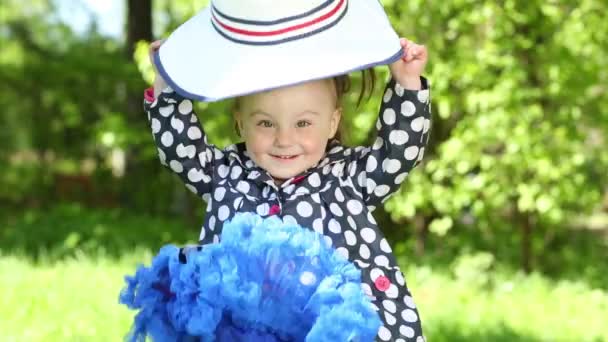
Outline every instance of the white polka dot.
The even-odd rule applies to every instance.
[[[394,298],[392,299],[398,298],[399,292],[397,287],[395,284],[391,284],[387,290],[386,289],[385,293],[388,298]]]
[[[386,239],[387,238],[382,238],[380,242],[380,248],[383,252],[388,253],[392,253],[392,250]]]
[[[320,178],[318,174],[319,173],[313,173],[307,178],[310,185],[314,187],[319,187],[321,184]]]
[[[158,155],[160,162],[164,165],[166,165],[166,157],[165,153],[161,149],[157,149],[158,153]]]
[[[333,241],[330,236],[324,235],[323,237],[325,241],[327,246],[330,247],[333,245]]]
[[[168,131],[167,131],[163,133],[161,137],[161,142],[164,146],[168,147],[172,145],[174,140],[173,137],[173,135]]]
[[[237,190],[238,190],[242,193],[243,193],[247,194],[250,190],[250,185],[245,181],[239,181],[237,185]]]
[[[190,184],[185,184],[185,187],[189,190],[195,194],[198,194],[198,192],[194,186]],[[205,202],[208,202],[209,195],[204,193],[202,197]],[[205,194],[207,196],[207,200],[205,196]]]
[[[352,215],[358,215],[362,212],[363,208],[362,203],[356,200],[349,200],[347,203],[347,207],[349,211]]]
[[[370,173],[376,170],[377,166],[377,161],[375,157],[371,156],[369,156],[366,163],[366,170],[369,174]]]
[[[337,234],[341,233],[341,227],[339,223],[339,222],[332,218],[329,222],[328,225],[329,232],[330,231],[334,233]]]
[[[178,111],[182,114],[188,114],[192,112],[192,108],[193,108],[192,102],[188,99],[184,99],[179,105],[178,107]]]
[[[161,107],[159,108],[159,112],[162,116],[167,117],[172,114],[174,110],[174,106],[172,105],[168,105],[170,106]]]
[[[402,103],[401,108],[401,112],[403,115],[408,117],[413,115],[416,111],[416,108],[414,104],[410,101],[406,101]]]
[[[316,283],[316,278],[315,274],[309,271],[304,271],[306,272],[302,272],[299,279],[300,283],[306,286],[312,285],[312,284]]]
[[[419,148],[416,146],[411,146],[407,148],[406,148],[404,153],[404,157],[408,160],[415,160],[418,155]]]
[[[195,168],[193,168],[189,170],[187,176],[190,181],[195,183],[198,182],[199,182],[205,178],[205,175],[203,171]]]
[[[386,327],[382,326],[381,326],[378,332],[378,336],[381,340],[385,341],[389,341],[390,340],[392,336],[390,332]]]
[[[222,178],[226,178],[229,172],[229,167],[226,165],[222,165],[224,164],[220,165],[219,164],[218,171],[218,175]]]
[[[406,178],[408,175],[408,173],[406,172],[397,176],[394,181],[397,185],[401,184]]]
[[[319,194],[317,193],[311,195],[311,198],[315,203],[319,204],[321,203],[321,199]]]
[[[215,189],[214,195],[214,199],[219,202],[222,201],[226,192],[226,189],[222,187],[219,187]]]
[[[392,174],[398,172],[401,167],[401,163],[396,159],[385,159],[382,165],[383,171],[387,172]]]
[[[384,276],[384,272],[381,269],[375,268],[370,271],[370,276],[372,281],[375,281],[378,277],[383,276]]]
[[[241,174],[242,172],[242,168],[240,166],[236,166],[232,168],[231,173],[231,178],[234,180],[238,178]]]
[[[216,219],[214,216],[211,216],[208,222],[209,228],[213,231],[215,229]]]
[[[407,322],[416,322],[418,319],[418,317],[414,310],[408,309],[406,309],[401,312],[401,314],[402,318]]]
[[[345,240],[347,245],[353,246],[356,245],[357,240],[355,235],[353,231],[348,230],[344,232],[344,234]]]
[[[391,108],[386,108],[383,114],[383,118],[384,122],[388,125],[391,125],[395,123],[396,119],[396,115],[395,111]]]
[[[181,134],[184,128],[184,123],[179,119],[175,117],[174,117],[172,118],[171,119],[171,125],[177,132]]]
[[[229,207],[226,205],[222,205],[218,210],[218,218],[220,221],[224,221],[229,217],[230,211]]]
[[[400,270],[396,270],[398,271],[395,271],[395,277],[396,281],[400,286],[404,286],[405,285],[405,281],[402,272]]]
[[[408,307],[413,309],[416,308],[415,302],[414,301],[412,297],[408,295],[405,295],[403,301],[404,299],[404,305],[405,303]]]
[[[418,92],[417,96],[418,100],[422,103],[427,103],[429,99],[429,91],[430,90],[426,89]]]
[[[269,214],[269,205],[268,203],[264,203],[257,206],[256,209],[257,214],[261,216],[265,216]]]
[[[192,145],[184,146],[181,142],[176,148],[176,153],[180,158],[184,158],[186,157],[190,159],[194,158],[196,153],[196,149],[194,145]],[[201,162],[202,165],[205,162]],[[200,156],[199,154],[199,158],[200,160]]]
[[[339,202],[343,202],[345,199],[343,194],[340,188],[336,188],[335,192],[335,196],[336,198]]]
[[[424,155],[425,147],[422,147],[419,152],[418,155],[418,159],[416,160],[421,161],[423,159]]]
[[[384,94],[383,99],[384,102],[387,103],[390,101],[393,95],[393,93],[392,89],[388,88]]]
[[[373,150],[378,150],[382,147],[384,142],[382,138],[378,137],[377,137],[372,147]]]
[[[203,227],[200,232],[199,237],[199,241],[205,240],[204,239],[206,235],[206,229]]]
[[[401,97],[404,93],[404,88],[400,85],[402,84],[396,83],[394,88],[397,95]]]
[[[234,210],[237,211],[240,209],[243,202],[243,197],[239,197],[234,200],[233,205]]]
[[[357,230],[358,228],[358,227],[354,219],[350,216],[348,216],[347,219],[348,224],[349,224],[352,229]]]
[[[391,300],[383,300],[382,303],[383,307],[388,311],[392,313],[396,313],[396,304]]]
[[[357,178],[358,185],[361,187],[363,187],[365,186],[366,178],[365,180],[366,174],[364,172],[360,172]]]
[[[393,144],[398,145],[402,145],[406,143],[409,139],[409,135],[405,131],[401,130],[394,130],[390,132],[389,137],[389,141]]]
[[[305,217],[309,217],[312,215],[313,209],[311,205],[307,202],[303,201],[297,205],[297,211],[300,216]]]
[[[390,192],[390,187],[387,185],[380,185],[376,187],[374,191],[374,194],[379,197],[383,197],[384,196]]]
[[[287,224],[296,225],[298,224],[296,218],[290,215],[285,215],[283,218],[283,222]]]
[[[426,342],[426,339],[422,336],[418,336],[416,340],[416,342]]]
[[[181,173],[183,170],[183,165],[179,162],[175,160],[172,160],[169,164],[169,165],[173,171],[177,173]]]
[[[422,131],[424,127],[424,117],[421,116],[414,119],[411,123],[411,127],[413,131],[418,132]]]
[[[349,259],[349,253],[347,249],[343,247],[340,247],[335,250],[347,260]]]
[[[399,329],[400,334],[404,335],[406,337],[410,338],[414,337],[415,333],[414,329],[408,326],[402,325],[401,325]]]
[[[387,312],[384,313],[386,323],[389,325],[395,325],[396,321],[396,318],[394,316]]]
[[[377,225],[377,223],[371,212],[371,211],[367,213],[367,218],[369,222],[373,225]]]
[[[336,163],[335,165],[334,163],[331,171],[333,176],[334,175],[336,177],[340,177],[342,174],[344,168],[344,164],[342,163]]]
[[[359,250],[359,254],[362,258],[367,259],[370,257],[370,251],[368,246],[364,244],[361,244]]]
[[[323,223],[322,219],[318,218],[314,220],[312,226],[315,231],[320,234],[323,234]]]
[[[366,227],[367,228],[363,228],[360,232],[360,234],[364,241],[365,241],[368,243],[372,243],[376,238],[376,234],[374,230]]]
[[[389,266],[389,262],[387,257],[383,255],[379,255],[374,258],[375,265],[376,264],[380,266],[387,267]]]
[[[367,178],[366,181],[366,185],[367,193],[369,194],[373,193],[374,190],[376,186],[376,184],[374,180],[370,178]]]
[[[342,217],[343,216],[343,212],[339,205],[335,203],[331,203],[330,206],[330,210],[332,213],[333,214],[338,217]]]
[[[161,128],[161,124],[159,120],[155,118],[152,118],[151,123],[152,132],[155,134],[159,132]]]
[[[200,139],[202,137],[202,133],[200,129],[198,127],[194,126],[192,127],[190,127],[187,132],[188,137],[192,140]]]

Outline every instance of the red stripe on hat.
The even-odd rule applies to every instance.
[[[317,18],[304,23],[278,30],[270,31],[253,31],[241,29],[236,28],[223,23],[217,18],[212,11],[212,15],[215,21],[221,26],[225,29],[232,32],[244,35],[255,36],[272,36],[281,34],[308,27],[318,23],[326,20],[336,15],[336,14],[345,2],[345,0],[340,0],[336,7],[329,12]]]

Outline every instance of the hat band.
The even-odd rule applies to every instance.
[[[221,12],[214,6],[211,7],[211,23],[216,31],[225,38],[237,43],[252,45],[274,45],[308,37],[326,30],[335,25],[343,18],[347,11],[348,7],[348,0],[329,0],[316,8],[303,14],[271,21],[257,21],[240,18],[235,18],[227,15]]]

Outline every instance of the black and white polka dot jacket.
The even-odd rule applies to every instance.
[[[378,341],[423,341],[421,325],[416,307],[391,249],[372,215],[372,211],[397,190],[408,174],[422,158],[429,135],[430,123],[430,102],[427,81],[423,78],[423,91],[406,90],[391,79],[386,88],[377,122],[377,138],[372,147],[345,147],[335,140],[329,141],[326,154],[315,166],[277,186],[267,172],[259,167],[250,159],[243,142],[220,149],[209,143],[189,100],[167,87],[156,99],[147,90],[144,103],[161,162],[179,176],[188,188],[207,202],[207,212],[200,236],[200,244],[217,242],[223,222],[229,219],[237,212],[255,212],[263,216],[277,215],[323,234],[328,242],[361,269],[364,290],[371,299],[383,322],[378,334]]]

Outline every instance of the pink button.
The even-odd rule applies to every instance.
[[[154,88],[152,87],[148,88],[144,91],[144,97],[146,101],[150,102],[154,102],[155,98],[154,93]]]
[[[274,215],[279,213],[280,212],[280,208],[279,205],[276,204],[272,206],[269,211],[269,215]]]
[[[293,179],[292,184],[296,184],[301,182],[301,181],[305,179],[306,176],[302,175],[300,176],[298,176]]]
[[[381,291],[385,291],[389,288],[391,284],[389,279],[385,276],[379,276],[375,281],[375,285],[378,290]]]

